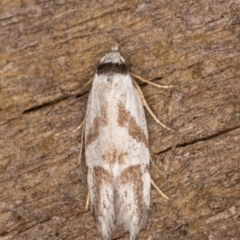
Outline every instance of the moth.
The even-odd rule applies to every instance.
[[[87,176],[89,196],[91,209],[93,210],[98,231],[103,239],[109,239],[113,230],[116,225],[122,225],[126,231],[129,231],[131,240],[136,239],[139,231],[145,227],[148,219],[148,214],[150,206],[150,197],[151,179],[149,171],[150,157],[147,124],[143,104],[146,106],[145,100],[139,87],[132,77],[125,63],[124,59],[120,54],[117,47],[113,47],[111,52],[107,53],[102,59],[96,70],[93,80],[87,106],[87,110],[85,120],[85,152],[86,164],[88,168],[88,176]],[[158,120],[154,119],[164,127],[170,129]],[[139,80],[148,81],[143,79]]]

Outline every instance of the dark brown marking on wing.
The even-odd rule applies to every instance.
[[[93,200],[92,205],[93,203],[94,216],[96,220],[97,224],[100,228],[101,229],[102,222],[100,221],[102,214],[103,207],[104,208],[106,208],[106,206],[104,206],[104,202],[102,202],[101,195],[101,194],[103,190],[105,195],[106,194],[108,199],[111,201],[112,197],[108,195],[110,194],[105,188],[104,190],[104,186],[111,186],[111,180],[112,182],[111,174],[106,170],[102,167],[98,166],[96,166],[92,169],[93,183],[93,187],[92,189],[94,197]]]
[[[126,127],[131,137],[132,136],[137,142],[141,142],[144,143],[148,148],[148,138],[141,127],[138,125],[135,119],[131,114],[129,110],[127,110],[123,104],[124,103],[119,102],[118,107],[118,123],[120,127]]]
[[[128,154],[127,152],[121,151],[116,148],[117,147],[112,147],[112,148],[110,147],[102,156],[102,160],[105,162],[110,163],[108,164],[112,165],[116,163],[120,164],[118,165],[122,165],[126,164],[126,157]]]
[[[128,185],[132,187],[134,192],[134,202],[133,204],[138,206],[137,209],[136,215],[139,216],[140,221],[138,225],[142,228],[144,228],[147,222],[148,214],[148,208],[145,203],[143,193],[143,184],[141,167],[140,163],[136,165],[130,166],[127,168],[120,174],[118,184],[119,182],[119,187],[121,187],[121,184],[126,185]]]
[[[100,112],[98,114],[94,119],[92,124],[86,136],[86,146],[87,146],[96,140],[100,133],[100,128],[107,125],[108,123],[107,115],[106,110],[105,108],[102,108]]]

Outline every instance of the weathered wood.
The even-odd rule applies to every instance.
[[[110,48],[110,43],[118,43],[121,51],[131,71],[160,84],[173,84],[175,88],[162,90],[143,84],[142,88],[149,105],[162,122],[175,129],[175,134],[162,128],[146,113],[148,119],[152,160],[151,175],[158,185],[171,200],[164,199],[153,188],[151,210],[147,228],[141,232],[138,239],[187,239],[191,240],[204,239],[239,239],[240,230],[240,77],[240,3],[236,1],[205,0],[199,1],[156,0],[150,1],[76,1],[72,0],[46,1],[39,0],[35,1],[5,0],[0,2],[0,183],[0,239],[99,239],[92,213],[84,209],[87,195],[86,170],[84,159],[79,163],[79,149],[81,132],[72,132],[83,120],[90,86],[83,88],[84,84],[91,78],[99,61]],[[128,239],[128,235],[118,228],[113,237],[120,239]]]

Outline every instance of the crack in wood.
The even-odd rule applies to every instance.
[[[37,105],[23,111],[22,114],[27,114],[31,112],[38,111],[38,110],[43,108],[46,107],[56,104],[62,101],[64,101],[70,98],[75,96],[78,99],[84,97],[89,94],[89,91],[85,91],[87,92],[83,92],[78,94],[75,93],[75,94],[68,95],[64,97],[62,97],[58,99],[56,99],[52,101],[44,103],[40,105]]]
[[[237,129],[240,128],[240,124],[239,126],[237,126],[224,130],[223,130],[211,135],[197,139],[187,142],[179,144],[176,144],[175,147],[172,146],[165,149],[154,154],[153,155],[153,156],[157,156],[158,155],[166,152],[173,148],[184,147],[200,142],[205,141],[207,141],[216,137],[222,136],[221,135]]]

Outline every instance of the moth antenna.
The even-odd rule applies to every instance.
[[[132,76],[137,79],[141,81],[142,82],[144,82],[159,88],[165,88],[165,89],[174,87],[174,85],[167,85],[169,86],[165,85],[156,84],[150,81],[145,79],[138,75],[133,73],[131,73]]]
[[[138,92],[140,96],[144,106],[145,106],[148,111],[155,121],[164,128],[170,131],[174,131],[174,130],[170,128],[163,123],[157,118],[148,105],[140,88],[136,82],[134,81]]]

